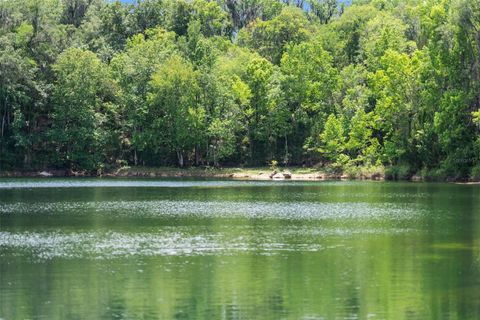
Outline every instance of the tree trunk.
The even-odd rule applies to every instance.
[[[196,145],[195,148],[195,165],[198,166],[200,161],[200,156],[199,149],[200,149],[198,145]]]
[[[6,114],[5,112],[2,118],[1,132],[1,136],[3,139],[4,133],[5,124],[6,118]]]
[[[2,139],[4,135],[4,133],[6,120],[7,114],[7,97],[5,97],[4,106],[4,113],[2,119],[1,134]]]
[[[177,155],[179,167],[183,168],[184,166],[184,157],[182,152],[181,151],[177,151]]]
[[[209,155],[210,157],[209,151],[210,147],[209,149],[209,142],[207,138],[206,149],[206,162],[208,167],[210,165],[209,160]]]
[[[213,149],[213,157],[214,167],[218,167],[218,164],[216,154],[216,148],[217,150],[216,145]]]
[[[253,162],[253,139],[250,134],[250,132],[248,133],[249,141],[249,154],[250,162]]]
[[[288,166],[289,159],[288,158],[288,139],[286,133],[284,137],[285,139],[285,157],[284,161],[286,166]]]
[[[32,158],[31,153],[29,148],[27,148],[27,149],[24,156],[24,167],[30,169],[31,167]]]

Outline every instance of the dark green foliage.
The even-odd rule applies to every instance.
[[[54,163],[58,166],[74,170],[86,169],[90,170],[99,169],[110,160],[111,145],[118,145],[115,141],[116,137],[110,137],[115,131],[115,89],[107,67],[91,52],[73,48],[62,53],[54,67],[56,79],[52,100],[54,107],[51,115],[52,121],[49,138],[57,155]]]
[[[324,164],[334,172],[357,176],[367,176],[383,172],[392,179],[402,179],[417,174],[431,180],[473,178],[478,180],[480,161],[480,7],[477,1],[457,0],[356,1],[350,6],[340,6],[337,1],[323,0],[305,1],[250,0],[246,1],[168,0],[142,0],[133,4],[99,0],[5,0],[0,3],[0,169],[41,169],[49,167],[92,172],[105,170],[125,164],[166,165],[266,165],[276,160],[281,165]]]
[[[385,178],[391,180],[404,180],[409,178],[413,173],[409,165],[405,164],[398,164],[400,165],[395,165],[387,168],[385,171]],[[427,180],[429,179],[426,176]]]

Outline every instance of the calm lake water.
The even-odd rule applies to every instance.
[[[444,184],[367,182],[247,182],[241,181],[58,179],[1,179],[0,184],[0,319],[436,319],[480,319],[480,186]]]

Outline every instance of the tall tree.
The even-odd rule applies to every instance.
[[[62,53],[54,67],[56,78],[53,96],[54,109],[52,115],[53,122],[50,136],[54,145],[55,151],[58,156],[57,165],[75,170],[91,170],[98,169],[108,160],[105,152],[105,136],[113,132],[105,132],[108,127],[111,131],[112,119],[104,119],[113,111],[114,89],[108,69],[92,52],[79,49],[70,49]]]
[[[311,37],[312,27],[308,22],[304,14],[300,9],[293,7],[284,7],[279,15],[271,20],[265,21],[257,20],[253,22],[240,32],[239,39],[240,44],[256,50],[264,57],[275,64],[279,64],[283,53],[289,44],[297,44],[307,40]]]
[[[179,166],[183,167],[193,152],[196,144],[201,143],[204,132],[205,110],[198,102],[199,87],[197,74],[189,63],[176,54],[165,62],[154,74],[150,83],[148,117],[153,120],[143,134],[143,138],[147,140],[149,146],[155,152],[161,151],[161,147],[166,147],[168,151],[175,153]]]

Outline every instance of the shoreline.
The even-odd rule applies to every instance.
[[[108,172],[100,174],[90,174],[82,172],[70,172],[66,170],[17,171],[6,171],[0,172],[0,178],[50,178],[73,177],[136,178],[204,178],[221,179],[244,180],[260,181],[271,180],[314,181],[333,180],[385,180],[383,176],[365,177],[354,179],[345,175],[341,175],[327,174],[326,172],[312,168],[300,168],[296,167],[274,170],[265,167],[257,168],[195,168],[197,167],[183,169],[171,167],[122,167],[112,172]]]
[[[303,169],[295,168],[283,170],[272,170],[268,168],[235,168],[213,169],[202,169],[198,168],[190,169],[178,169],[156,170],[155,168],[149,170],[144,168],[131,168],[127,169],[121,169],[116,173],[103,175],[107,177],[141,177],[164,178],[208,178],[221,179],[244,180],[260,181],[277,180],[307,181],[338,180],[343,179],[339,176],[329,175],[322,171],[310,169]],[[348,177],[343,177],[344,180]]]
[[[201,178],[261,181],[277,180],[306,181],[347,180],[385,181],[432,182],[415,175],[407,179],[390,180],[386,178],[384,174],[361,175],[354,177],[343,174],[330,174],[315,168],[303,168],[299,167],[281,168],[274,170],[266,167],[248,168],[206,168],[194,167],[182,169],[173,167],[123,167],[114,171],[98,174],[94,174],[82,172],[71,172],[67,170],[55,170],[25,171],[17,170],[0,172],[0,178],[60,178],[64,177],[75,178],[141,178]],[[463,185],[479,185],[480,181],[456,180],[448,180],[438,181]]]

